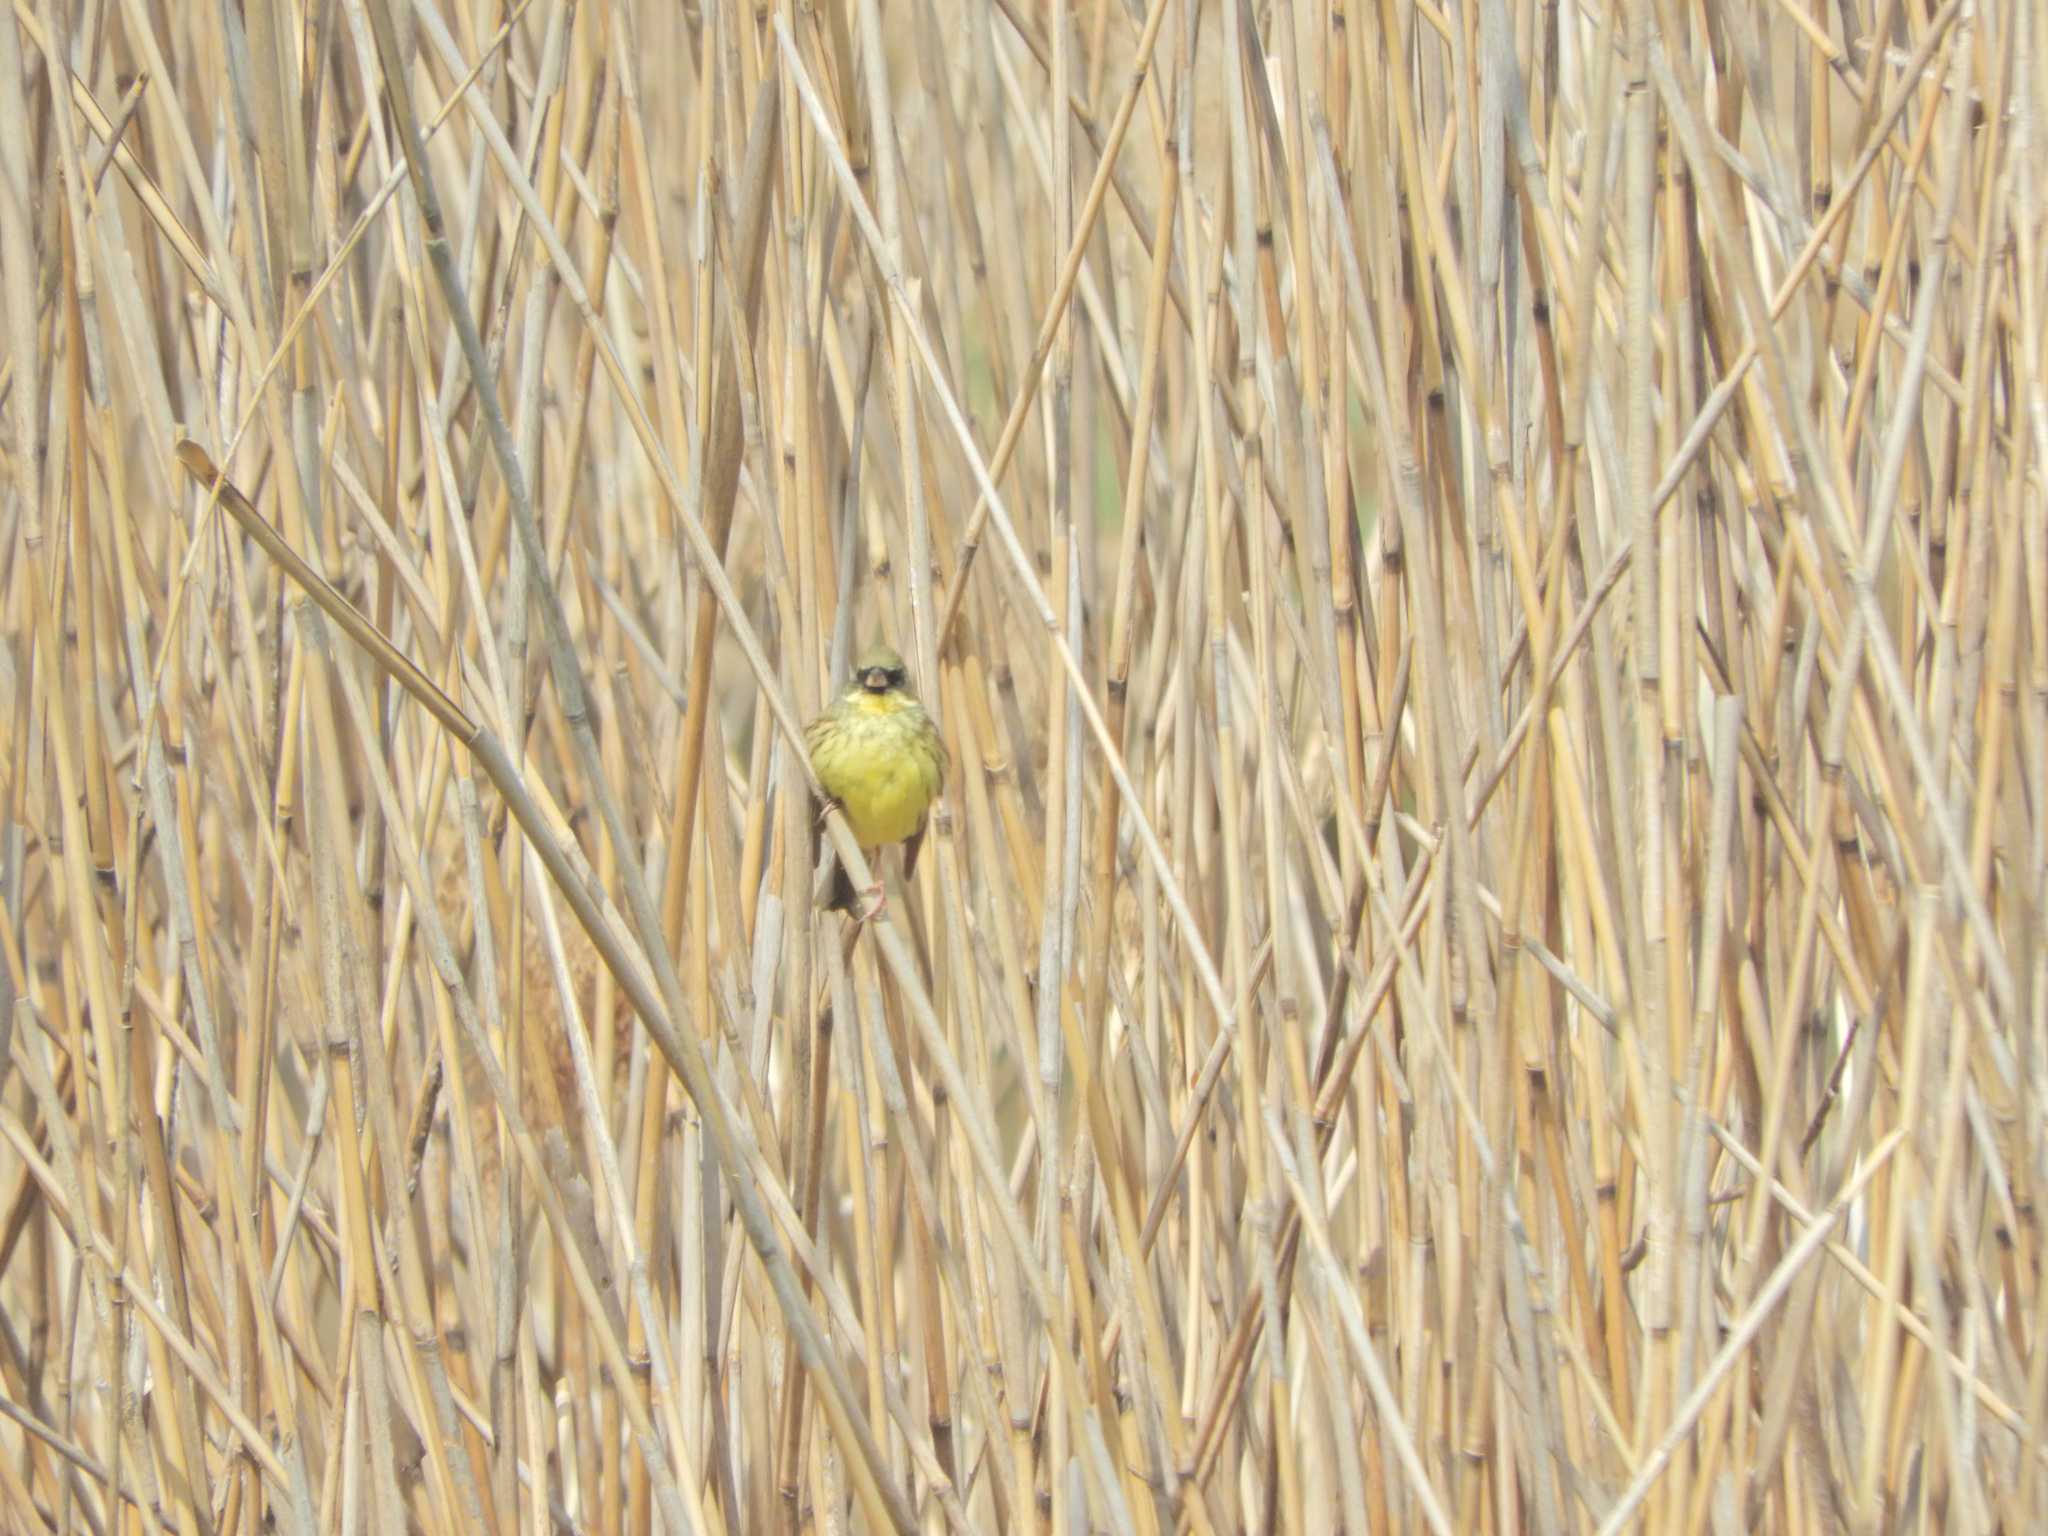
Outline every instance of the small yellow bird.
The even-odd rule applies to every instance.
[[[905,842],[904,878],[912,877],[932,800],[940,793],[949,760],[947,749],[931,719],[911,689],[902,657],[886,644],[876,644],[861,655],[846,687],[832,704],[805,728],[810,762],[822,787],[844,811],[852,833],[865,851]],[[844,868],[838,868],[827,905],[855,915],[854,892]],[[887,900],[879,876],[866,893],[870,909],[858,915],[863,922],[880,915]]]

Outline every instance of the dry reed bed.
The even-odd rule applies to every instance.
[[[19,0],[0,32],[0,258],[6,310],[0,794],[0,1524],[12,1530],[1776,1531],[2038,1529],[2048,1505],[2042,1241],[2048,719],[2047,26],[2030,0],[1284,4],[504,5]],[[811,904],[817,818],[792,734],[869,635],[897,637],[950,741],[955,772],[915,887],[859,935]]]

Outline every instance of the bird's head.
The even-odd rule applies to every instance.
[[[857,661],[853,676],[854,684],[865,693],[879,695],[907,687],[907,670],[901,656],[887,644],[878,644],[866,650]]]

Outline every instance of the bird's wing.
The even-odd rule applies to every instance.
[[[829,731],[833,723],[831,712],[829,708],[812,720],[805,726],[803,734],[807,755],[814,758],[821,743]]]

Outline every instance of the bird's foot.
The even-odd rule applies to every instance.
[[[879,879],[860,893],[863,898],[863,909],[855,915],[856,923],[864,925],[878,920],[887,909],[887,895],[883,882]]]

